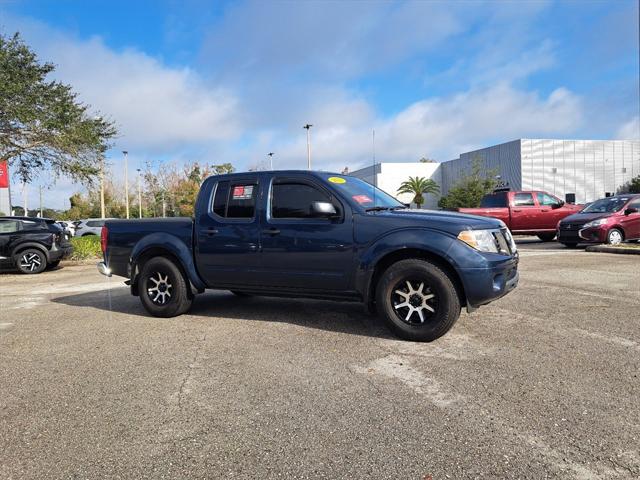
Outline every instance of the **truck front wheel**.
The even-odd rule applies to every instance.
[[[380,311],[391,330],[401,338],[416,341],[433,341],[448,332],[454,325],[460,314],[461,306],[457,291],[451,279],[442,269],[430,262],[417,259],[406,259],[398,262],[389,267],[382,276],[376,290],[376,301]]]
[[[154,257],[144,263],[138,278],[138,289],[141,301],[145,309],[152,315],[158,317],[174,317],[187,312],[191,307],[192,299],[188,294],[188,285],[181,271],[175,263],[169,259],[162,257]]]

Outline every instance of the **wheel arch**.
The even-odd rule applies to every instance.
[[[375,295],[376,289],[381,277],[390,266],[402,260],[413,259],[424,260],[434,264],[444,271],[452,281],[454,285],[460,301],[460,305],[464,307],[467,303],[464,286],[461,277],[453,265],[443,256],[439,254],[425,249],[417,248],[402,248],[387,253],[380,258],[374,265],[373,270],[367,288],[365,301],[370,311],[374,310]]]
[[[43,245],[39,243],[35,242],[24,242],[17,245],[13,248],[11,255],[12,258],[19,254],[21,252],[28,249],[33,248],[40,250],[45,256],[46,260],[48,264],[50,258],[48,249]]]

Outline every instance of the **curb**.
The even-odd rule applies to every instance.
[[[586,247],[585,251],[590,252],[612,253],[615,254],[640,255],[640,248],[630,248],[620,247],[604,246],[599,245],[595,246],[590,246]]]

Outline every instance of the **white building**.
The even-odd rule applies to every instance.
[[[355,171],[352,175],[370,182],[407,204],[411,201],[411,195],[397,195],[400,184],[411,176],[431,178],[440,185],[441,195],[445,195],[462,177],[470,172],[474,161],[478,162],[484,172],[495,171],[500,177],[500,181],[506,183],[514,190],[539,190],[546,191],[568,201],[579,203],[585,203],[616,193],[617,189],[640,174],[640,140],[585,140],[520,139],[473,151],[462,153],[458,159],[440,163],[376,163],[375,179],[372,166]],[[437,202],[440,196],[428,195],[424,207],[437,209]]]
[[[375,175],[373,165],[350,173],[350,175],[364,180],[379,187],[382,190],[394,196],[404,203],[410,203],[414,200],[412,194],[397,194],[398,190],[402,182],[406,181],[410,177],[423,177],[433,179],[438,185],[442,185],[441,172],[439,163],[422,163],[418,162],[408,163],[390,163],[385,162],[375,164]],[[437,208],[437,202],[441,195],[435,195],[429,194],[425,196],[425,202],[422,208]]]

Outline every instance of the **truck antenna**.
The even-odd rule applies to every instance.
[[[373,172],[374,187],[373,192],[373,206],[375,209],[376,205],[376,192],[377,184],[376,163],[375,140],[375,129],[372,129],[372,150]]]

